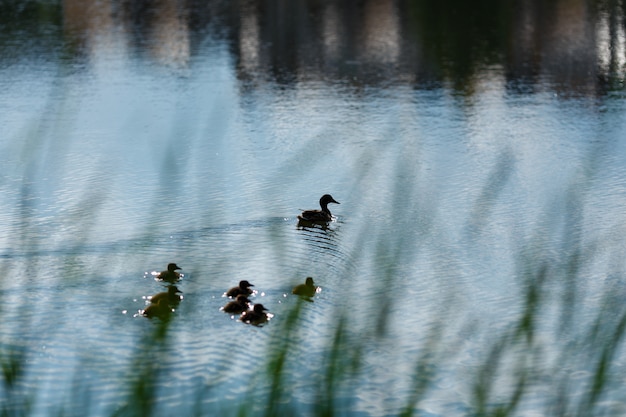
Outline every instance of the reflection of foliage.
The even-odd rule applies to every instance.
[[[501,66],[506,77],[513,83],[534,84],[543,74],[558,85],[565,83],[571,89],[586,93],[623,88],[623,48],[619,40],[623,33],[624,3],[601,0],[589,0],[572,7],[567,1],[543,2],[538,0],[505,2],[494,0],[465,1],[407,0],[392,2],[384,9],[387,20],[394,22],[394,28],[369,23],[374,20],[369,14],[381,13],[372,7],[378,0],[358,2],[326,2],[322,5],[311,1],[241,3],[237,5],[218,0],[208,2],[190,0],[179,12],[192,42],[199,43],[207,32],[219,33],[230,45],[238,61],[249,62],[248,52],[263,57],[251,68],[240,68],[239,78],[269,78],[289,85],[299,78],[293,75],[306,70],[307,76],[327,78],[329,74],[338,79],[357,84],[386,84],[395,79],[429,85],[445,82],[450,83],[459,91],[472,94],[473,79],[490,66]],[[172,10],[158,2],[130,1],[103,9],[80,7],[64,15],[62,3],[36,1],[0,1],[0,18],[7,36],[21,29],[16,22],[32,27],[30,43],[49,42],[51,30],[39,31],[38,26],[63,27],[68,33],[57,32],[60,41],[80,45],[83,41],[81,31],[99,31],[89,25],[89,12],[108,14],[122,26],[131,28],[128,41],[133,44],[149,44],[159,37],[159,27],[154,23]],[[397,30],[393,46],[398,52],[392,62],[369,53],[364,39],[379,38],[391,29]],[[257,39],[245,40],[244,22],[253,18],[258,24]],[[328,47],[323,31],[333,27],[332,47]],[[258,45],[259,50],[240,49],[241,43]],[[607,33],[596,34],[598,27]]]
[[[9,25],[9,28],[22,26],[25,24],[31,25],[42,24],[51,24],[60,25],[62,18],[62,10],[60,2],[53,2],[30,0],[4,0],[0,2],[0,22],[4,25]]]
[[[424,50],[425,60],[435,72],[437,78],[444,75],[455,81],[460,87],[478,70],[478,66],[498,63],[505,53],[508,43],[510,19],[512,11],[511,3],[492,0],[473,2],[466,2],[453,0],[443,1],[407,1],[408,14],[407,25],[414,42],[421,40],[421,46]]]

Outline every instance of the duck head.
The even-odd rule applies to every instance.
[[[261,304],[255,304],[253,308],[253,311],[256,313],[261,314],[268,310]]]
[[[324,194],[320,199],[320,206],[324,208],[325,207],[330,203],[341,204],[335,200],[334,199],[330,194]]]
[[[174,285],[172,285],[168,287],[168,292],[170,295],[174,295],[179,293],[183,293]]]
[[[243,294],[239,294],[236,298],[236,302],[242,305],[247,305],[251,302],[250,301],[247,296]]]
[[[254,285],[250,283],[246,280],[241,280],[239,284],[239,287],[243,289],[248,289],[249,287],[253,287]]]

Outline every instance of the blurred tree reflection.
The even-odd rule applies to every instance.
[[[512,88],[530,92],[540,78],[552,82],[556,88],[586,94],[596,94],[622,88],[626,58],[624,38],[625,5],[617,0],[557,0],[550,2],[535,0],[496,1],[422,0],[279,1],[119,0],[88,2],[74,0],[54,1],[0,2],[0,52],[14,45],[12,34],[26,29],[31,38],[49,38],[56,32],[41,29],[62,26],[56,41],[70,45],[80,45],[72,53],[95,54],[102,45],[103,34],[115,32],[137,50],[152,51],[148,56],[163,64],[187,65],[190,57],[200,52],[206,36],[210,35],[227,43],[237,62],[241,80],[271,80],[287,83],[305,79],[332,80],[357,84],[382,84],[400,82],[423,86],[445,82],[466,93],[472,92],[472,79],[485,73],[486,68],[498,67]]]

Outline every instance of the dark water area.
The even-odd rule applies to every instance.
[[[623,378],[626,362],[622,336],[626,327],[624,243],[626,194],[625,5],[620,1],[173,1],[69,1],[0,1],[0,264],[4,273],[0,279],[0,409],[3,415],[259,415],[440,416],[623,415],[626,408]],[[223,293],[242,279],[254,283],[253,303],[262,303],[273,315],[263,327],[251,326],[220,310],[229,300]],[[143,318],[150,297],[170,286],[154,277],[172,261],[182,267],[182,299],[168,320]],[[326,192],[341,204],[330,204],[334,219],[324,227],[301,226],[297,217],[302,210],[315,209]],[[310,275],[321,288],[311,300],[302,300],[291,292]]]

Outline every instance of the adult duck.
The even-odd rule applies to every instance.
[[[330,194],[326,194],[321,197],[319,203],[322,210],[306,210],[301,213],[298,217],[299,221],[307,223],[329,223],[332,219],[332,214],[328,208],[328,204],[331,203],[339,204]]]
[[[153,304],[157,304],[161,299],[165,300],[170,305],[176,305],[182,300],[181,291],[174,285],[168,286],[168,291],[155,294],[155,295],[148,297],[148,300]]]
[[[240,321],[257,326],[258,326],[268,321],[269,318],[266,312],[269,311],[261,304],[255,304],[252,310],[245,311],[240,317]]]
[[[180,275],[181,274],[176,271],[183,269],[179,267],[174,263],[169,263],[167,267],[167,270],[161,272],[157,275],[157,279],[164,281],[171,282],[175,282],[179,280],[180,280]]]
[[[300,284],[294,287],[292,291],[292,294],[310,298],[314,296],[319,288],[314,285],[314,281],[312,277],[307,277],[304,284]]]
[[[235,300],[231,301],[221,308],[224,312],[229,313],[240,314],[248,310],[250,301],[247,296],[243,294],[237,295]]]
[[[246,280],[239,281],[239,285],[230,289],[226,292],[226,296],[229,297],[236,297],[241,294],[245,295],[249,295],[253,293],[253,290],[249,287],[253,287],[254,285],[250,283]]]

